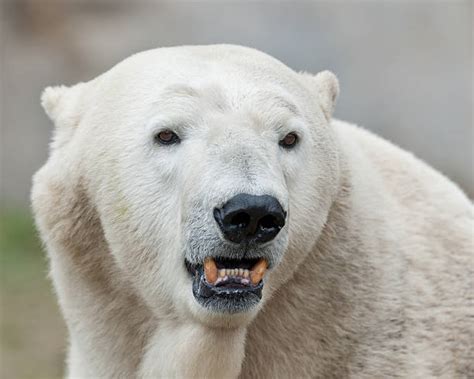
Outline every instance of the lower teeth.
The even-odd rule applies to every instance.
[[[247,278],[251,275],[250,274],[249,270],[240,268],[241,269],[219,269],[218,271],[218,275],[221,279],[222,278],[226,276],[240,277]]]
[[[215,285],[217,285],[224,282],[229,282],[232,278],[232,282],[236,282],[241,284],[244,285],[248,285],[250,284],[250,280],[246,278],[238,277],[232,277],[227,276],[223,277],[219,277],[214,284]]]

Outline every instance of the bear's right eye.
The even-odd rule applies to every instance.
[[[177,134],[169,130],[164,130],[155,135],[155,141],[160,144],[165,145],[177,144],[181,141]]]
[[[292,132],[288,134],[281,140],[280,139],[279,145],[285,148],[286,149],[290,149],[294,147],[297,143],[298,141],[298,137],[296,133]]]

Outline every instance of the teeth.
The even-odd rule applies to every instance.
[[[213,258],[209,257],[205,259],[204,264],[204,270],[206,281],[211,284],[215,283],[217,279],[217,267],[215,262]]]
[[[262,279],[265,273],[268,266],[268,262],[264,259],[260,259],[254,266],[251,271],[250,274],[250,278],[253,285],[257,285]]]
[[[267,261],[265,259],[261,259],[255,264],[251,270],[240,268],[229,269],[221,268],[223,269],[218,269],[214,259],[211,257],[207,257],[204,262],[204,272],[206,281],[211,284],[216,284],[216,281],[221,281],[228,277],[239,277],[243,280],[248,283],[250,281],[254,285],[258,284],[262,279],[267,269],[268,265]]]

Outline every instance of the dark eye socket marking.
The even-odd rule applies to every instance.
[[[290,149],[297,145],[298,139],[298,137],[296,133],[294,132],[290,132],[292,133],[288,133],[283,139],[279,141],[279,145],[286,149]]]
[[[170,145],[179,143],[181,141],[178,135],[172,131],[170,130],[165,130],[156,134],[154,138],[156,142],[162,145]]]

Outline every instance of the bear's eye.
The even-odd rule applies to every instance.
[[[292,132],[288,134],[281,140],[280,139],[279,145],[287,149],[291,149],[292,148],[296,145],[298,141],[298,137],[296,133]]]
[[[164,130],[155,135],[155,141],[163,145],[168,145],[175,144],[180,142],[180,139],[177,134],[169,130]]]

